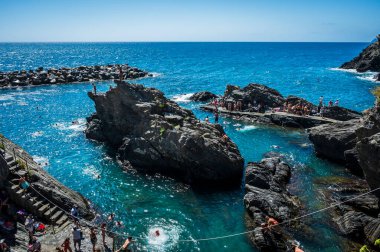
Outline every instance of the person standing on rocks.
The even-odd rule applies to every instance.
[[[102,223],[101,227],[101,231],[103,246],[105,244],[105,240],[106,228],[106,223]]]
[[[217,125],[219,117],[219,113],[216,111],[214,114],[215,125],[216,123]]]
[[[122,81],[123,79],[123,73],[122,68],[123,67],[119,66],[119,80]]]
[[[81,251],[81,245],[82,233],[80,229],[76,227],[74,227],[73,230],[72,234],[73,234],[74,247],[75,251]],[[77,250],[77,246],[78,244],[78,248]]]
[[[95,251],[95,247],[97,242],[97,237],[96,232],[94,227],[91,227],[90,234],[90,240],[91,242],[93,247],[93,251]]]

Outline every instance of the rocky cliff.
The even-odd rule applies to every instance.
[[[378,104],[372,108],[366,111],[363,117],[359,120],[353,120],[314,127],[309,130],[309,138],[313,143],[317,154],[328,159],[346,164],[348,168],[350,168],[358,174],[363,174],[372,190],[380,186],[380,178],[376,175],[380,175],[379,156],[380,143],[379,139],[380,131],[380,110]],[[376,194],[380,196],[380,191]]]
[[[355,69],[359,72],[372,71],[376,72],[380,72],[380,33],[377,37],[377,41],[371,44],[366,48],[356,57],[352,60],[343,64],[340,68],[347,69]],[[378,78],[380,79],[379,75]]]
[[[246,170],[245,183],[246,193],[244,197],[244,204],[249,216],[247,223],[248,228],[254,231],[248,235],[253,244],[261,251],[288,251],[290,241],[294,239],[291,234],[286,231],[284,226],[273,227],[272,229],[262,228],[261,224],[266,222],[265,217],[269,216],[275,219],[279,222],[286,221],[298,215],[300,208],[299,200],[288,192],[286,188],[291,175],[290,166],[281,160],[280,156],[276,154],[264,159],[257,163],[248,163]]]
[[[125,82],[117,82],[117,86],[106,93],[95,95],[89,92],[89,96],[95,103],[96,113],[88,119],[88,126],[86,132],[87,138],[105,142],[117,150],[117,157],[126,169],[133,168],[139,171],[153,173],[157,172],[181,179],[191,184],[224,184],[240,184],[243,171],[243,160],[237,147],[225,134],[221,126],[199,122],[191,111],[181,108],[174,102],[167,99],[161,91],[139,85],[129,84]]]

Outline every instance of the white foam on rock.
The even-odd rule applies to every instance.
[[[185,94],[177,95],[173,96],[172,100],[176,102],[191,102],[190,97],[195,93],[188,93],[190,94]]]

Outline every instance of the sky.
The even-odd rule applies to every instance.
[[[305,42],[370,42],[380,31],[380,0],[245,0],[0,0],[0,42],[71,42],[168,41],[210,41]]]

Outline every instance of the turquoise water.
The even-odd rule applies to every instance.
[[[182,239],[193,239],[217,236],[245,231],[242,188],[219,192],[193,189],[186,185],[169,178],[122,172],[106,147],[86,139],[83,133],[85,117],[94,112],[94,104],[87,96],[87,91],[92,90],[89,83],[48,86],[0,90],[0,132],[22,146],[40,161],[47,164],[44,168],[61,182],[86,196],[104,213],[115,212],[118,219],[122,219],[126,227],[121,230],[144,238],[141,243],[145,250],[154,251],[255,251],[244,235],[222,240],[195,242],[181,242]],[[363,78],[364,76],[331,69],[357,54],[367,44],[359,43],[115,43],[57,44],[0,44],[0,71],[35,68],[39,66],[50,67],[89,65],[126,62],[143,69],[157,73],[157,77],[134,81],[150,86],[159,88],[169,97],[179,101],[181,105],[192,109],[199,118],[204,118],[207,113],[200,111],[197,104],[186,101],[187,94],[202,90],[208,90],[222,94],[227,83],[244,85],[255,81],[276,88],[285,94],[294,94],[316,101],[320,95],[333,99],[340,98],[342,105],[359,111],[372,105],[374,100],[370,91],[376,84]],[[274,145],[295,165],[290,188],[305,204],[305,211],[311,211],[323,206],[322,186],[314,181],[333,176],[350,176],[344,168],[316,158],[311,145],[303,131],[253,125],[237,125],[233,120],[225,119],[226,132],[238,145],[246,161],[259,161],[266,152],[274,150]],[[313,231],[307,235],[297,233],[296,237],[308,251],[340,251],[346,241],[330,228],[327,217],[323,214],[306,220]],[[157,228],[163,229],[159,241],[149,237],[149,233]],[[99,91],[108,90],[110,82],[98,83]],[[71,125],[73,120],[78,120],[80,125]]]

